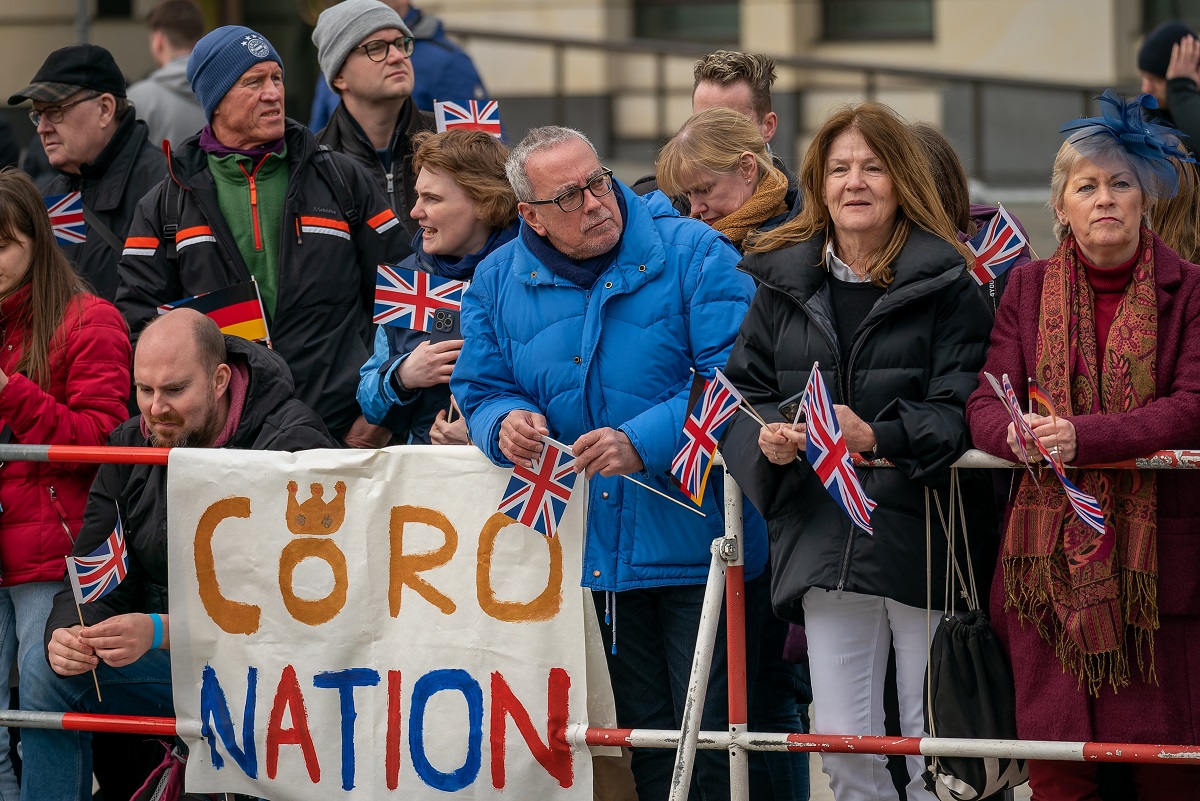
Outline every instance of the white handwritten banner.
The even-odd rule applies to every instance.
[[[382,451],[318,451],[296,454],[219,450],[173,451],[168,470],[171,637],[174,695],[180,733],[190,747],[186,786],[190,792],[233,792],[298,801],[336,798],[409,799],[451,793],[470,799],[588,799],[592,795],[590,754],[567,743],[567,726],[587,723],[589,680],[584,631],[595,626],[591,601],[579,587],[585,492],[575,493],[556,538],[547,538],[494,512],[509,477],[472,448],[399,447]],[[611,690],[593,654],[590,684],[600,708],[611,709]]]

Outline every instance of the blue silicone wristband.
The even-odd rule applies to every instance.
[[[149,616],[153,625],[153,637],[150,649],[155,650],[160,648],[163,642],[163,635],[164,633],[162,619],[159,614],[151,613]]]

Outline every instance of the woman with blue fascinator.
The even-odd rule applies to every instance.
[[[1007,373],[1020,396],[1031,378],[1054,405],[1039,404],[1027,418],[1033,433],[1081,491],[1096,497],[1103,512],[1103,533],[1086,525],[1071,507],[1053,470],[1022,472],[1010,505],[991,601],[996,630],[1011,657],[1017,693],[1018,732],[1021,739],[1200,744],[1200,578],[1200,476],[1189,470],[1143,471],[1089,468],[1167,450],[1200,446],[1200,268],[1180,257],[1145,225],[1149,206],[1178,192],[1178,171],[1170,158],[1186,160],[1176,131],[1146,121],[1142,111],[1154,101],[1146,95],[1128,104],[1108,90],[1099,100],[1103,115],[1069,122],[1052,171],[1050,203],[1060,244],[1052,257],[1015,269],[998,310],[985,369],[997,377]],[[974,445],[998,457],[1042,459],[1034,441],[1019,434],[991,387],[983,383],[966,405]],[[1109,778],[1094,763],[1032,762],[1029,771],[1033,799],[1094,800]],[[1153,765],[1129,766],[1140,800],[1197,798],[1200,767]]]

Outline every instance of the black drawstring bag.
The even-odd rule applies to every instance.
[[[943,517],[940,500],[933,494],[949,545],[947,557],[945,612],[933,637],[927,669],[926,727],[932,737],[982,739],[1017,739],[1015,690],[1011,668],[984,611],[979,607],[956,468],[951,474],[949,519]],[[926,757],[925,786],[943,801],[977,801],[1002,797],[1004,792],[1029,780],[1025,760],[992,758]],[[955,557],[955,523],[961,522],[968,579],[964,580]],[[963,616],[955,616],[952,603],[956,579],[970,608]],[[926,489],[927,537],[931,537],[932,518]],[[932,590],[927,583],[927,601],[931,610]],[[957,521],[954,506],[958,505]]]

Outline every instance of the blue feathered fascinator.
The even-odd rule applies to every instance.
[[[1180,142],[1181,132],[1171,127],[1146,120],[1145,110],[1159,108],[1154,96],[1143,94],[1129,103],[1108,88],[1098,99],[1102,116],[1076,119],[1061,126],[1060,133],[1087,160],[1113,171],[1111,164],[1114,157],[1121,157],[1136,172],[1139,185],[1148,196],[1160,199],[1174,197],[1178,190],[1179,176],[1178,169],[1171,159],[1196,163]]]

